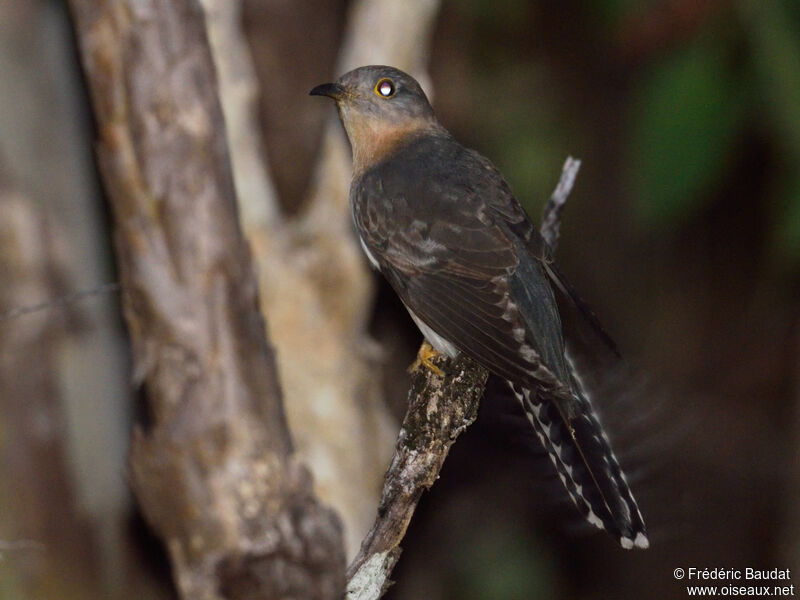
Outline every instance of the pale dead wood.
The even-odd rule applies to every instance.
[[[266,152],[260,136],[257,117],[258,83],[250,53],[242,28],[241,18],[242,6],[241,0],[200,0],[206,14],[206,27],[217,74],[220,101],[225,119],[226,131],[241,221],[245,230],[254,227],[278,227],[281,223],[277,195],[266,168]]]
[[[347,555],[353,556],[372,521],[386,464],[390,458],[397,426],[385,403],[381,381],[383,353],[366,332],[374,304],[375,281],[354,235],[348,200],[348,189],[351,172],[350,151],[340,126],[331,110],[307,207],[297,219],[278,218],[265,226],[247,218],[251,211],[242,210],[244,228],[252,245],[259,271],[262,306],[270,326],[270,337],[277,350],[277,361],[286,401],[287,416],[299,453],[314,472],[315,488],[320,498],[334,507],[343,519]],[[438,0],[389,1],[385,0],[358,0],[352,4],[337,69],[329,78],[360,64],[386,62],[424,76],[429,53],[430,34],[439,4]],[[314,102],[304,94],[297,102]],[[234,165],[240,154],[233,151]]]
[[[564,163],[559,181],[554,191],[543,209],[542,220],[540,231],[543,238],[553,252],[557,249],[560,231],[561,213],[573,186],[582,162],[569,156]]]

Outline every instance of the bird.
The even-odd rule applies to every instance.
[[[425,338],[419,357],[426,366],[437,352],[453,358],[462,353],[508,383],[515,394],[575,506],[592,526],[609,531],[625,549],[650,547],[643,517],[578,373],[566,350],[555,291],[576,298],[552,259],[552,252],[496,167],[484,156],[461,145],[439,121],[419,82],[405,72],[386,65],[369,65],[350,70],[334,82],[313,87],[309,95],[333,98],[352,150],[353,170],[350,191],[350,206],[357,236],[371,265],[387,279]]]

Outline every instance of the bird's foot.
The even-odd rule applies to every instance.
[[[427,341],[423,341],[419,349],[415,360],[408,369],[409,372],[413,372],[422,366],[442,378],[445,374],[440,368],[433,364],[432,360],[440,355]]]

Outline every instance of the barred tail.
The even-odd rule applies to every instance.
[[[511,386],[574,503],[587,521],[597,527],[606,530],[618,539],[623,548],[648,548],[649,544],[643,519],[629,486],[588,398],[581,390],[580,380],[573,373],[573,389],[580,390],[576,395],[578,402],[577,415],[567,423],[554,402],[512,383]]]

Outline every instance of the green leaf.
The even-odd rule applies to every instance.
[[[743,105],[726,60],[725,45],[704,40],[679,49],[662,61],[641,84],[635,96],[632,129],[628,147],[635,209],[640,222],[647,227],[671,225],[689,216],[701,207],[713,183],[722,176],[730,161],[731,151],[742,125]]]

